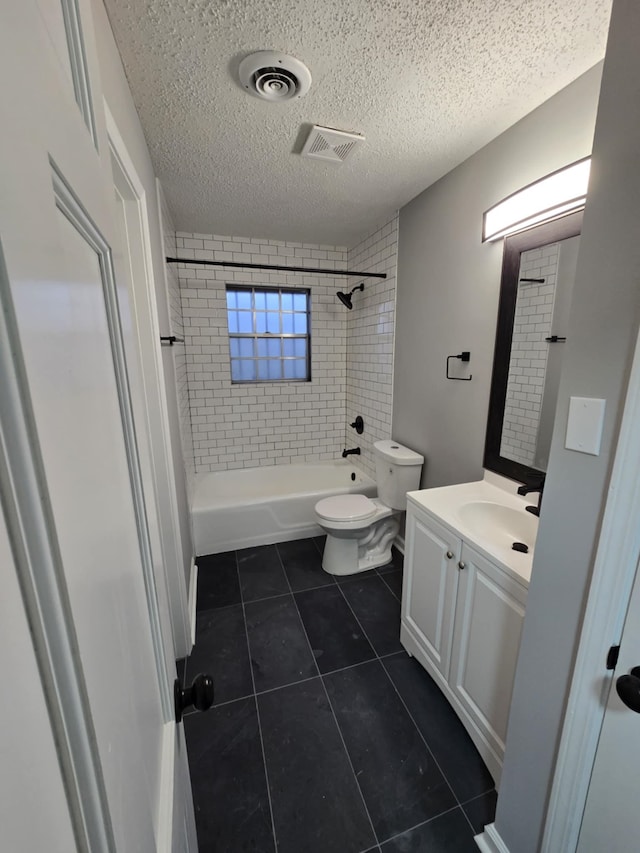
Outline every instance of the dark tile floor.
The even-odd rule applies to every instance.
[[[209,672],[215,679],[216,705],[207,713],[186,715],[185,723],[200,853],[369,853],[478,853],[472,836],[494,817],[496,795],[491,777],[446,699],[423,669],[401,649],[399,634],[402,557],[396,550],[391,565],[355,576],[334,579],[321,570],[322,539],[309,539],[199,558],[196,647],[179,669],[188,684],[199,671]]]

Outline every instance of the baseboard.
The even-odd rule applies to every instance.
[[[477,847],[484,853],[511,853],[500,836],[495,826],[495,822],[485,826],[484,831],[480,834],[474,837]]]
[[[192,559],[190,574],[189,595],[189,600],[188,604],[189,608],[189,615],[191,631],[191,639],[192,649],[195,644],[196,620],[197,585],[198,581],[198,568],[194,557]]]
[[[163,733],[160,779],[158,829],[156,848],[159,853],[172,853],[173,846],[174,828],[173,824],[175,817],[174,811],[175,791],[176,727],[175,722],[170,722],[165,725]]]

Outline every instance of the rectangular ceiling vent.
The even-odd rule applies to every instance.
[[[359,143],[365,140],[365,136],[320,126],[313,126],[301,152],[303,157],[330,161],[336,163],[344,162],[352,153]]]

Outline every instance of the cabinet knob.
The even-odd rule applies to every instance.
[[[453,552],[449,550],[446,553],[446,558],[448,559],[452,559],[454,556]]]
[[[461,570],[465,569],[466,565],[463,561],[460,561],[458,564],[458,568]]]

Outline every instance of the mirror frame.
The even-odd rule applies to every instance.
[[[521,256],[523,252],[576,236],[581,233],[583,210],[505,238],[493,367],[491,383],[483,465],[487,469],[516,481],[527,483],[538,480],[545,472],[501,456],[500,452],[508,378]]]

